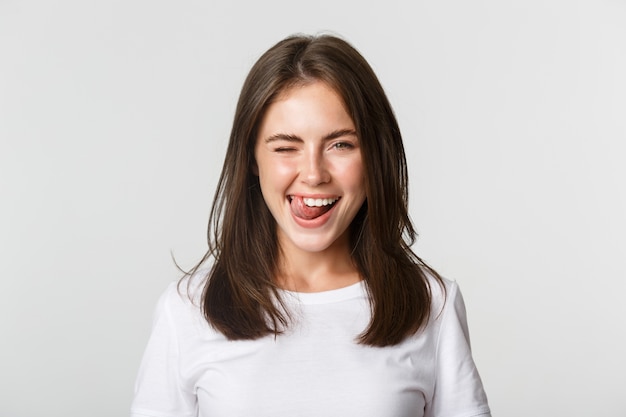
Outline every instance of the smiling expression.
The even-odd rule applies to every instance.
[[[346,111],[341,97],[325,83],[319,82],[293,87],[284,92],[267,108],[261,123],[255,145],[255,171],[258,175],[264,200],[277,223],[278,238],[282,251],[297,250],[309,252],[321,252],[327,250],[349,250],[348,227],[365,201],[364,171],[360,145],[353,121]]]

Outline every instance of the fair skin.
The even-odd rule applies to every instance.
[[[320,81],[293,87],[281,94],[268,108],[261,123],[255,146],[255,172],[258,176],[264,199],[277,224],[277,234],[280,247],[279,269],[276,283],[284,288],[295,291],[314,292],[341,288],[361,280],[351,258],[348,231],[349,226],[365,200],[364,173],[360,144],[353,123],[339,95],[324,83]]]

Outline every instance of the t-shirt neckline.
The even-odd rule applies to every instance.
[[[285,301],[294,301],[304,305],[324,304],[344,301],[361,297],[366,293],[365,282],[362,280],[358,282],[342,288],[317,292],[299,292],[281,289],[279,291]]]

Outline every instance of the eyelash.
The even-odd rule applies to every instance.
[[[296,148],[284,147],[278,147],[280,148],[276,148],[274,151],[278,153],[282,153],[292,151],[296,150],[294,149]]]
[[[339,150],[346,150],[354,148],[354,146],[352,143],[346,142],[338,142],[334,144],[333,143],[332,147]]]

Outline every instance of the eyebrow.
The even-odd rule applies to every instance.
[[[265,139],[265,143],[270,143],[274,141],[302,142],[304,141],[297,135],[281,133],[277,133],[269,136]],[[353,135],[357,137],[356,131],[352,129],[340,129],[329,133],[322,138],[323,142],[324,141],[332,140],[340,137]]]

